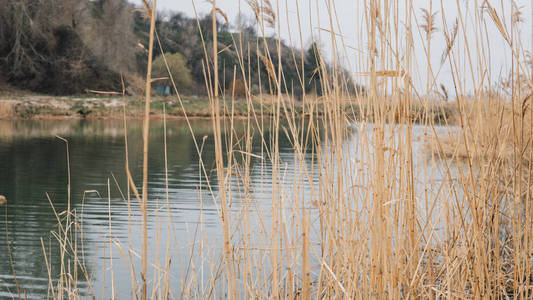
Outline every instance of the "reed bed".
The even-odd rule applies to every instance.
[[[217,38],[217,17],[226,17],[212,0],[212,41],[204,40],[206,88],[210,99],[216,158],[215,181],[200,156],[199,172],[205,180],[213,199],[199,199],[199,206],[205,201],[213,201],[219,214],[221,243],[214,243],[203,236],[201,226],[195,230],[194,243],[167,247],[167,257],[151,257],[146,247],[156,247],[171,236],[148,237],[144,229],[141,250],[116,242],[110,226],[109,251],[119,251],[131,270],[131,295],[135,299],[459,299],[528,299],[532,297],[533,204],[532,191],[532,124],[530,67],[522,44],[517,5],[501,2],[501,6],[513,13],[508,18],[492,1],[456,2],[457,19],[447,19],[443,1],[429,0],[429,7],[420,15],[412,1],[363,0],[361,4],[363,30],[358,38],[365,47],[358,58],[359,76],[347,79],[344,74],[345,62],[336,54],[347,50],[338,24],[336,3],[327,1],[328,10],[320,25],[332,48],[331,66],[318,69],[324,94],[320,97],[304,94],[299,100],[291,96],[283,79],[283,65],[270,58],[281,47],[269,48],[263,38],[256,41],[262,64],[268,67],[272,93],[267,103],[274,106],[273,115],[264,119],[262,109],[255,109],[249,81],[245,81],[248,108],[244,131],[235,131],[234,96],[220,91],[217,57],[221,50]],[[75,299],[84,297],[77,288],[76,280],[82,273],[92,282],[75,242],[83,231],[71,210],[57,216],[60,223],[56,237],[66,255],[60,278],[50,278],[51,299]],[[151,199],[147,192],[147,163],[148,153],[151,73],[147,75],[146,113],[144,126],[144,173],[141,194],[131,176],[126,162],[128,181],[124,198],[131,203],[131,210],[140,209],[145,229],[148,214],[157,215],[159,221],[171,215],[165,209],[149,212],[146,205]],[[506,88],[510,93],[497,93],[500,86],[490,81],[488,50],[496,38],[503,40],[509,51],[513,70]],[[284,2],[250,1],[260,32],[281,32],[279,8]],[[423,73],[427,83],[424,93],[414,82],[415,73],[420,73],[420,66],[415,66],[415,35],[421,35],[428,63]],[[279,138],[288,138],[295,150],[291,162],[299,171],[289,177],[283,172],[286,159],[279,156]],[[422,154],[415,149],[413,107],[421,107],[424,112],[417,122],[422,124],[424,134],[418,137],[429,150]],[[454,92],[441,89],[442,100],[436,100],[438,88],[436,69],[448,65]],[[232,76],[253,77],[244,61],[239,33],[235,33],[233,46],[240,55]],[[431,65],[432,40],[437,35],[447,42],[440,66]],[[171,284],[171,256],[183,258],[185,270],[178,286]],[[366,94],[350,95],[342,82],[358,79],[365,83]],[[266,183],[251,181],[251,160],[259,160]],[[158,42],[154,24],[156,4],[145,1],[145,11],[152,21],[151,40]],[[106,286],[111,286],[111,298],[116,298],[112,265],[106,267]],[[442,127],[436,126],[434,115],[454,106],[455,115],[443,114]],[[290,108],[301,104],[305,119],[297,117]],[[351,110],[345,99],[358,104],[360,115]],[[204,140],[195,140],[195,151],[202,153]],[[462,83],[466,76],[473,78],[471,88]],[[89,288],[87,294],[99,298],[100,293]],[[252,144],[261,144],[260,152],[252,152]],[[465,13],[465,5],[474,5],[475,10]],[[238,185],[242,192],[235,195],[232,185]],[[179,89],[173,85],[181,104]],[[43,252],[49,251],[43,241]],[[437,173],[444,179],[435,180]],[[239,206],[231,201],[239,199]]]
[[[530,160],[531,154],[531,147],[527,144],[520,143],[520,140],[528,139],[532,136],[531,119],[531,109],[529,105],[529,96],[519,102],[515,103],[509,103],[500,97],[494,97],[480,101],[472,101],[464,104],[463,110],[464,110],[463,116],[457,114],[452,116],[454,124],[459,124],[462,122],[454,118],[462,118],[466,128],[456,131],[452,136],[446,137],[441,137],[441,153],[449,157],[457,157],[466,159],[472,157],[489,157],[487,156],[499,157],[507,159],[518,152],[517,159],[526,161]],[[463,134],[467,135],[466,140],[459,137]],[[439,152],[438,148],[432,150]],[[472,152],[468,152],[468,149],[472,149]]]

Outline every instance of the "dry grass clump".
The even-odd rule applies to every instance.
[[[0,101],[0,118],[13,117],[15,114],[15,106],[16,102],[12,101]]]
[[[506,159],[518,154],[518,159],[530,161],[531,157],[531,146],[530,141],[533,134],[532,124],[532,109],[528,103],[530,98],[526,97],[522,102],[513,104],[502,98],[493,98],[485,100],[456,103],[462,106],[462,114],[457,109],[450,119],[453,124],[464,124],[445,137],[441,136],[435,138],[440,140],[440,149],[436,142],[431,144],[432,150],[448,157],[469,158],[499,158]]]

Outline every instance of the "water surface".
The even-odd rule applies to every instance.
[[[79,271],[77,284],[80,294],[109,298],[113,292],[121,299],[131,298],[131,281],[130,260],[138,272],[140,251],[142,243],[141,219],[138,204],[132,193],[129,206],[125,172],[126,150],[124,132],[127,134],[129,168],[137,187],[141,187],[142,169],[142,122],[129,120],[126,131],[122,120],[20,120],[16,121],[0,121],[0,193],[8,198],[8,205],[0,206],[0,298],[18,297],[19,293],[31,299],[42,299],[50,296],[49,277],[56,283],[61,271],[61,267],[57,241],[51,232],[58,232],[58,218],[64,222],[67,215],[61,213],[70,207],[75,214],[83,236],[72,237],[86,268],[86,276]],[[200,269],[216,263],[217,255],[209,250],[218,247],[222,238],[220,219],[215,201],[217,194],[213,139],[210,121],[194,121],[192,125],[196,144],[185,121],[169,120],[167,124],[168,174],[165,170],[164,123],[160,120],[152,120],[150,136],[149,182],[149,229],[151,263],[164,266],[167,248],[171,250],[172,261],[170,282],[176,287],[182,286],[184,274],[190,275],[191,248],[196,249],[193,258],[197,274],[201,274]],[[261,228],[268,228],[272,194],[272,169],[264,146],[258,137],[262,134],[269,141],[270,131],[254,129],[250,174],[253,203],[245,200],[242,182],[232,177],[231,184],[231,208],[234,216],[245,206],[251,211],[251,220],[256,240],[269,240],[268,233]],[[279,148],[281,180],[286,183],[284,197],[291,199],[291,193],[309,194],[311,187],[318,184],[319,177],[311,174],[311,180],[303,180],[302,190],[294,191],[292,184],[303,166],[311,170],[319,168],[311,152],[304,154],[304,166],[298,164],[290,141],[284,137],[284,130],[280,130],[280,144]],[[361,134],[371,134],[372,127],[355,129],[346,137],[344,151],[355,158],[361,157]],[[423,140],[417,137],[414,145],[417,164],[426,161],[421,151]],[[245,133],[245,120],[234,123],[236,140]],[[309,203],[312,219],[317,220],[318,209]],[[205,171],[201,168],[197,147],[201,150]],[[56,136],[68,139],[69,161],[66,143]],[[418,126],[415,130],[420,137],[423,130]],[[149,273],[150,283],[158,280]],[[87,275],[91,278],[91,284],[85,280]],[[206,280],[209,273],[207,269],[204,275]],[[210,179],[208,187],[205,175]],[[418,189],[425,190],[422,183]]]

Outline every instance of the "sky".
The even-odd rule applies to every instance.
[[[482,86],[488,87],[508,75],[511,67],[512,55],[509,47],[490,18],[486,10],[479,9],[484,0],[442,0],[442,8],[440,0],[411,0],[413,5],[411,12],[417,17],[412,19],[413,40],[412,71],[410,75],[418,94],[426,94],[428,68],[425,41],[419,28],[422,21],[422,9],[428,10],[432,1],[432,12],[437,12],[437,30],[433,35],[431,42],[430,66],[435,76],[434,86],[442,84],[449,90],[460,84],[464,92],[469,93],[476,87]],[[365,19],[364,0],[271,0],[273,8],[277,12],[280,35],[283,41],[298,48],[307,48],[314,39],[320,41],[321,47],[329,61],[335,52],[346,68],[350,70],[357,81],[364,83],[369,61]],[[442,55],[446,48],[446,41],[443,32],[443,14],[450,31],[460,11],[463,16],[464,26],[460,27],[455,50],[460,77],[455,79],[455,86],[449,62],[442,64]],[[182,12],[191,17],[195,17],[195,9],[200,16],[208,14],[211,10],[211,3],[205,0],[157,0],[157,10],[164,13],[171,11]],[[250,21],[255,17],[246,0],[217,0],[216,4],[228,17],[231,23],[237,24],[239,13]],[[522,12],[522,21],[519,25],[523,49],[529,51],[531,47],[532,26],[531,21],[531,0],[516,0],[513,5]],[[513,0],[488,0],[509,28]],[[399,42],[401,54],[405,52],[404,41],[407,26],[401,17],[405,15],[407,0],[400,0],[398,10],[400,14]],[[488,34],[479,41],[479,35],[473,34],[476,10],[482,12],[484,22],[482,26],[486,26]],[[484,69],[479,68],[480,64],[476,61],[471,64],[468,58],[468,50],[472,53],[483,51],[485,58]],[[331,28],[336,34],[337,49],[331,46]],[[267,29],[266,36],[278,36],[277,29]],[[381,69],[391,69],[391,65],[382,65]],[[129,0],[136,4],[141,4],[142,0]],[[402,55],[400,61],[406,62]],[[477,59],[478,55],[472,55]]]

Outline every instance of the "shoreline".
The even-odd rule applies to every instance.
[[[0,93],[0,120],[23,120],[27,119],[42,120],[81,119],[144,119],[144,103],[139,96],[99,96],[89,95],[67,96],[56,96],[25,94],[4,94]],[[210,103],[207,98],[192,96],[182,97],[181,103],[174,97],[168,97],[154,96],[151,105],[151,119],[161,119],[165,117],[169,119],[212,119]],[[275,102],[270,94],[260,96],[254,96],[251,105],[245,98],[229,99],[221,102],[221,110],[225,111],[223,118],[228,118],[233,114],[234,119],[245,119],[250,116],[249,109],[252,106],[255,113],[255,118],[271,118],[275,111]],[[349,99],[344,102],[344,109],[348,115],[357,119],[362,119],[364,114],[367,118],[372,119],[372,105],[356,99]],[[454,125],[451,119],[455,114],[455,108],[448,104],[441,107],[437,104],[430,107],[431,118],[435,124],[443,124]],[[286,107],[289,113],[298,118],[309,118],[308,109],[304,109],[304,104],[300,101],[286,101]],[[421,105],[413,105],[409,114],[414,123],[421,123],[427,113]],[[314,117],[321,118],[327,116],[324,111],[325,103],[321,101],[311,101],[306,104],[313,107]],[[393,115],[389,121],[396,123],[402,118],[398,113],[398,103],[391,102],[386,105],[386,109]],[[186,110],[186,116],[182,110]]]
[[[124,119],[142,119],[144,115],[144,102],[140,102],[140,96],[80,96],[65,96],[27,95],[0,95],[0,120],[20,120],[29,119],[44,120],[49,119],[53,120],[62,119]],[[151,104],[151,118],[163,118],[166,110],[166,119],[211,119],[210,103],[207,98],[193,97],[182,97],[182,103],[187,115],[184,114],[181,105],[177,99],[166,97],[154,96]],[[234,118],[247,118],[247,104],[245,99],[236,99],[234,103]],[[271,105],[263,104],[263,111],[267,113],[261,117],[269,117],[272,111]],[[260,109],[260,103],[254,103],[255,109]]]

